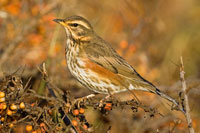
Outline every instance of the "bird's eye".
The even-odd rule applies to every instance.
[[[77,23],[74,23],[70,24],[70,26],[77,27],[79,25]]]

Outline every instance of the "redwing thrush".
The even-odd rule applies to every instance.
[[[91,90],[98,93],[110,94],[122,92],[128,90],[140,90],[149,92],[154,93],[170,101],[176,105],[178,105],[176,101],[167,95],[162,92],[155,86],[150,82],[146,80],[137,73],[135,69],[113,49],[109,44],[96,34],[92,27],[88,21],[82,17],[78,16],[72,16],[65,19],[54,19],[54,21],[60,24],[65,28],[67,35],[67,42],[65,48],[66,54],[65,52],[68,69],[71,73],[78,81]]]

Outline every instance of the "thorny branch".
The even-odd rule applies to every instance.
[[[182,106],[185,113],[183,114],[185,115],[188,127],[190,133],[194,133],[194,130],[192,126],[192,120],[190,115],[190,111],[188,97],[186,92],[186,88],[187,89],[185,80],[184,75],[185,74],[184,69],[183,60],[181,55],[180,62],[181,63],[180,70],[180,78],[182,86],[182,91],[183,97],[182,102]]]
[[[76,102],[78,100],[73,98],[69,91],[63,90],[53,86],[50,81],[48,75],[45,64],[43,64],[41,68],[38,68],[42,75],[42,82],[46,82],[45,83],[44,89],[48,90],[48,94],[44,94],[40,95],[30,88],[28,84],[31,79],[29,79],[27,83],[23,87],[22,81],[19,77],[11,75],[6,77],[0,83],[1,92],[2,91],[6,93],[5,97],[6,101],[5,103],[9,109],[10,105],[14,104],[18,106],[22,102],[24,102],[26,107],[22,109],[18,109],[14,112],[12,116],[8,116],[5,109],[2,116],[5,117],[5,122],[3,125],[3,131],[11,131],[11,128],[8,128],[11,123],[16,125],[21,123],[28,124],[33,126],[33,130],[39,129],[47,132],[60,131],[69,131],[77,133],[80,131],[89,132],[93,132],[93,126],[88,122],[84,113],[84,109],[90,107],[102,114],[104,116],[109,115],[110,110],[119,108],[123,109],[125,106],[131,109],[134,113],[138,112],[138,109],[141,109],[151,117],[154,117],[155,115],[163,117],[163,115],[155,108],[151,108],[135,100],[119,101],[113,97],[102,102],[100,107],[100,99],[95,97],[84,99],[80,101]],[[191,119],[189,115],[189,127],[190,131],[192,127],[191,124]],[[186,109],[186,113],[189,113],[187,107],[185,110],[183,104],[182,105],[185,112]],[[25,101],[28,96],[31,101],[29,102]],[[110,132],[112,126],[110,126],[106,132]],[[82,108],[83,112],[81,114],[80,111]],[[184,72],[183,74],[183,80],[184,82]],[[79,111],[78,115],[75,111]],[[173,131],[176,126],[174,126],[172,130]],[[185,90],[187,85],[184,85]],[[83,127],[86,126],[86,129]],[[188,115],[186,118],[188,119]],[[15,119],[15,121],[12,120]],[[76,121],[76,123],[73,122]]]

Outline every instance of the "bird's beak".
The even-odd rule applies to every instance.
[[[65,21],[62,19],[56,19],[52,20],[55,21],[55,22],[60,24],[64,26],[66,26]]]

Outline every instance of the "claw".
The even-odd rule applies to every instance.
[[[77,107],[80,108],[80,103],[81,103],[85,101],[90,98],[94,97],[96,95],[94,94],[89,94],[91,95],[87,95],[87,96],[75,99],[74,104],[74,105],[77,104]]]
[[[100,108],[104,106],[103,105],[104,101],[105,101],[110,98],[112,98],[112,96],[111,95],[107,95],[107,96],[100,100],[99,105]]]

